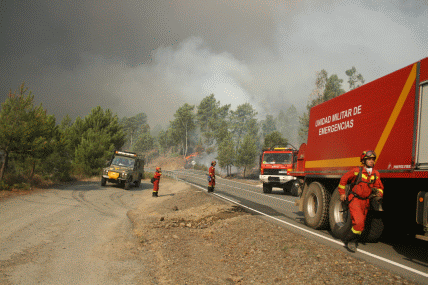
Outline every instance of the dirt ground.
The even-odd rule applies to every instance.
[[[159,198],[154,198],[147,193],[137,208],[129,212],[128,216],[134,224],[134,233],[138,238],[141,245],[140,249],[145,261],[151,264],[147,278],[147,284],[341,284],[345,282],[349,284],[416,284],[399,276],[361,260],[357,259],[346,253],[318,243],[286,229],[275,225],[257,216],[246,212],[242,209],[222,201],[203,191],[183,183],[163,178],[160,185]]]

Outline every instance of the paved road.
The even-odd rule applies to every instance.
[[[133,208],[142,192],[143,187],[139,189],[133,188],[129,191],[125,191],[117,187],[101,187],[99,182],[82,182],[60,189],[55,189],[29,195],[12,198],[0,203],[0,284],[132,284],[138,284],[139,278],[144,272],[143,265],[137,259],[132,257],[132,244],[136,244],[133,240],[131,225],[126,215],[127,211]],[[148,182],[147,187],[151,186]]]
[[[304,225],[303,218],[303,214],[294,203],[298,198],[286,194],[279,188],[274,188],[272,194],[264,194],[261,186],[253,182],[249,184],[216,177],[216,189],[215,193],[227,199],[256,210],[269,216],[273,217],[275,221],[287,226],[301,233],[310,238],[315,238],[320,241],[343,250],[343,244],[338,240],[332,237],[328,231],[316,231]],[[375,264],[414,280],[423,284],[428,284],[428,242],[415,239],[410,240],[389,242],[385,240],[375,243],[360,244],[358,253],[354,254],[356,257],[365,259]],[[165,174],[177,179],[181,179],[200,186],[206,189],[207,185],[207,177],[205,172],[190,170],[184,170],[182,171],[164,172]]]

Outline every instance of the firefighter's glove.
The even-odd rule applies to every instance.
[[[378,189],[374,188],[371,188],[371,192],[372,191],[370,195],[369,194],[369,199],[371,199],[375,197],[382,197],[381,194],[381,193]]]
[[[382,202],[383,202],[383,198],[381,197],[376,196],[371,199],[370,198],[370,203],[373,210],[378,211],[383,211]]]

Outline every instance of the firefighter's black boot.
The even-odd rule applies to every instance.
[[[155,196],[158,197],[158,192],[155,192]]]
[[[157,197],[156,192],[153,191],[152,193],[152,197],[156,197],[156,195]]]
[[[351,229],[345,236],[342,240],[345,244],[346,247],[348,251],[355,253],[357,249],[358,244],[358,240],[360,235],[353,233]]]

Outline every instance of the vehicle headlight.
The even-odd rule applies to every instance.
[[[123,172],[122,175],[123,178],[126,178],[128,174],[125,172]]]

